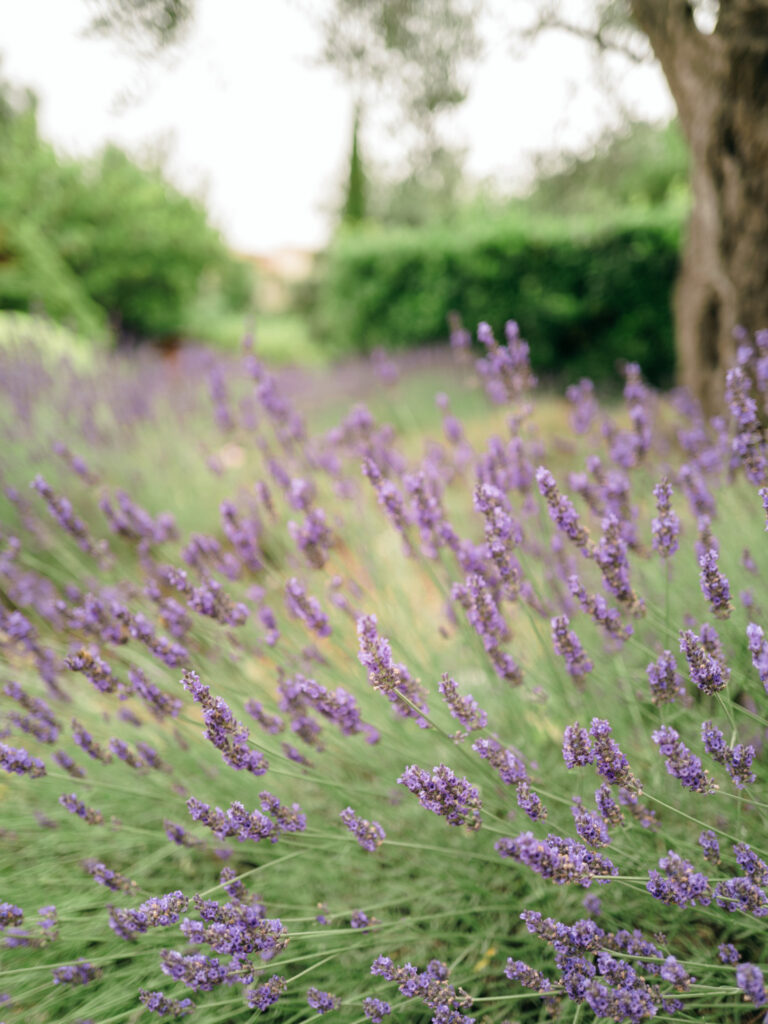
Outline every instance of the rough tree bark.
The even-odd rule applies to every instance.
[[[751,332],[768,326],[768,0],[721,0],[717,29],[709,36],[697,30],[688,0],[629,0],[638,26],[646,33],[665,74],[678,107],[681,125],[690,145],[693,205],[681,270],[674,299],[680,381],[698,397],[709,414],[722,406],[724,374],[734,353],[734,328],[739,324]]]

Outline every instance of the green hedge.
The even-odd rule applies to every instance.
[[[251,304],[251,271],[230,255],[222,238],[208,220],[204,206],[170,186],[159,169],[142,168],[112,145],[90,160],[76,160],[60,155],[39,135],[34,97],[15,94],[0,81],[0,309],[30,312],[40,311],[90,337],[105,337],[110,322],[126,337],[140,339],[185,336],[203,294],[220,306],[224,315],[246,312]]]
[[[684,214],[679,209],[623,213],[601,223],[537,219],[521,213],[492,224],[436,229],[350,232],[339,236],[329,250],[320,269],[316,309],[317,327],[331,347],[347,352],[367,352],[377,345],[398,348],[446,338],[448,313],[455,309],[471,329],[485,319],[500,333],[507,318],[515,318],[531,345],[533,366],[538,372],[571,379],[585,374],[597,380],[615,377],[615,364],[624,358],[639,361],[651,382],[668,385],[674,376],[674,347],[671,300]]]

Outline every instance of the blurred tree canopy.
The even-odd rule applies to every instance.
[[[229,305],[243,309],[250,301],[250,278],[247,269],[233,260],[217,231],[209,225],[204,207],[171,187],[159,169],[141,168],[116,147],[108,147],[95,158],[83,161],[61,158],[38,134],[35,96],[0,84],[0,308],[43,311],[92,336],[103,335],[109,322],[122,338],[162,338],[182,334],[203,273],[213,274]]]
[[[552,29],[566,30],[592,42],[599,51],[617,51],[634,61],[653,55],[658,60],[676,103],[682,131],[690,150],[690,174],[693,200],[686,247],[675,299],[676,334],[682,382],[712,410],[722,403],[724,373],[733,356],[735,325],[754,331],[768,326],[768,51],[768,0],[597,0],[573,6],[558,0],[529,0],[532,19],[524,37]],[[438,114],[463,99],[462,68],[479,50],[474,25],[481,0],[332,0],[328,15],[322,15],[326,41],[324,55],[358,88],[387,86],[410,111],[424,141],[437,140]],[[194,0],[108,0],[112,15],[101,13],[101,28],[121,30],[123,17],[141,16],[141,24],[154,32],[159,45],[166,44],[194,11]]]
[[[529,208],[547,213],[576,214],[603,214],[612,209],[623,211],[627,208],[654,208],[687,200],[689,191],[689,153],[678,122],[674,121],[662,127],[644,122],[630,122],[617,132],[607,130],[588,154],[567,152],[548,154],[537,160],[534,189],[525,202]]]

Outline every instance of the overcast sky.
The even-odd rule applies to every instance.
[[[344,176],[351,131],[351,97],[332,70],[316,65],[319,42],[304,0],[199,0],[194,29],[174,58],[143,66],[121,54],[114,42],[82,36],[91,11],[84,0],[0,0],[2,70],[13,83],[31,86],[40,96],[40,124],[43,135],[69,153],[88,154],[110,140],[136,153],[161,147],[175,183],[204,197],[214,220],[235,247],[246,252],[265,252],[284,246],[317,247],[327,238],[331,223],[329,212]],[[473,71],[470,98],[451,124],[451,136],[468,147],[469,173],[517,187],[527,179],[533,154],[559,147],[581,147],[596,137],[602,125],[616,121],[618,113],[610,92],[600,88],[591,49],[577,39],[551,33],[526,50],[524,58],[514,53],[509,32],[498,17],[483,26],[489,52]],[[661,74],[653,67],[634,70],[617,63],[613,71],[623,75],[619,93],[637,115],[659,120],[671,116],[674,109]],[[363,139],[370,155],[386,160],[397,154],[397,141],[380,131]],[[497,11],[513,17],[531,0],[495,0]],[[564,6],[585,0],[563,0]]]

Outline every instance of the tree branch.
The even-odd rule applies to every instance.
[[[541,14],[530,28],[525,29],[522,35],[524,40],[530,40],[544,31],[553,30],[561,31],[587,41],[596,46],[601,53],[614,52],[619,54],[636,64],[648,63],[649,54],[608,36],[603,26],[590,27],[573,23],[563,18],[553,10],[548,10]]]

